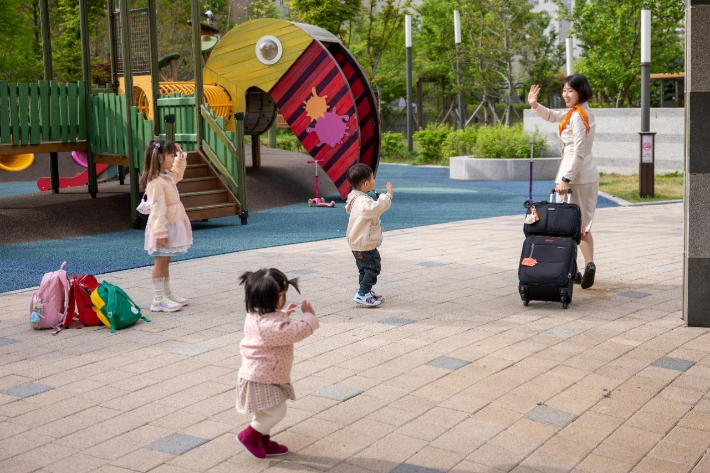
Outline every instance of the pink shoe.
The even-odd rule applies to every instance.
[[[237,439],[248,453],[249,453],[254,457],[258,459],[263,459],[267,456],[262,439],[262,434],[257,431],[250,426],[249,426],[237,435]]]
[[[289,450],[286,446],[282,445],[270,440],[270,436],[265,434],[262,438],[262,442],[267,456],[279,456],[287,454]]]

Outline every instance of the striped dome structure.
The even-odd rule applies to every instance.
[[[361,67],[336,36],[320,28],[278,19],[258,19],[241,24],[224,35],[213,51],[204,69],[204,82],[219,85],[227,91],[232,99],[233,113],[245,112],[245,133],[255,135],[263,133],[275,119],[277,107],[293,132],[311,156],[320,162],[320,166],[335,184],[341,197],[345,198],[351,189],[346,177],[347,169],[355,163],[366,163],[377,173],[380,149],[380,123],[373,91]],[[229,121],[227,127],[234,126]]]

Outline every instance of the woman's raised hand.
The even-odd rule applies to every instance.
[[[536,109],[537,107],[538,101],[538,97],[540,90],[540,86],[538,85],[532,85],[528,96],[528,101],[532,109]]]

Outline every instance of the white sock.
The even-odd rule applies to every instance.
[[[160,300],[164,297],[166,293],[165,288],[166,285],[164,281],[168,278],[159,278],[155,279],[152,279],[154,290],[154,296],[155,300]]]
[[[170,296],[172,293],[170,286],[170,279],[169,277],[165,277],[164,279],[163,277],[164,283],[164,293],[166,296]]]

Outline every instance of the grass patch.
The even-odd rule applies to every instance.
[[[641,198],[639,194],[639,179],[638,175],[624,175],[600,173],[600,190],[633,203],[648,202],[683,199],[684,189],[684,177],[682,173],[676,172],[656,176],[654,185],[655,195],[653,198]]]

